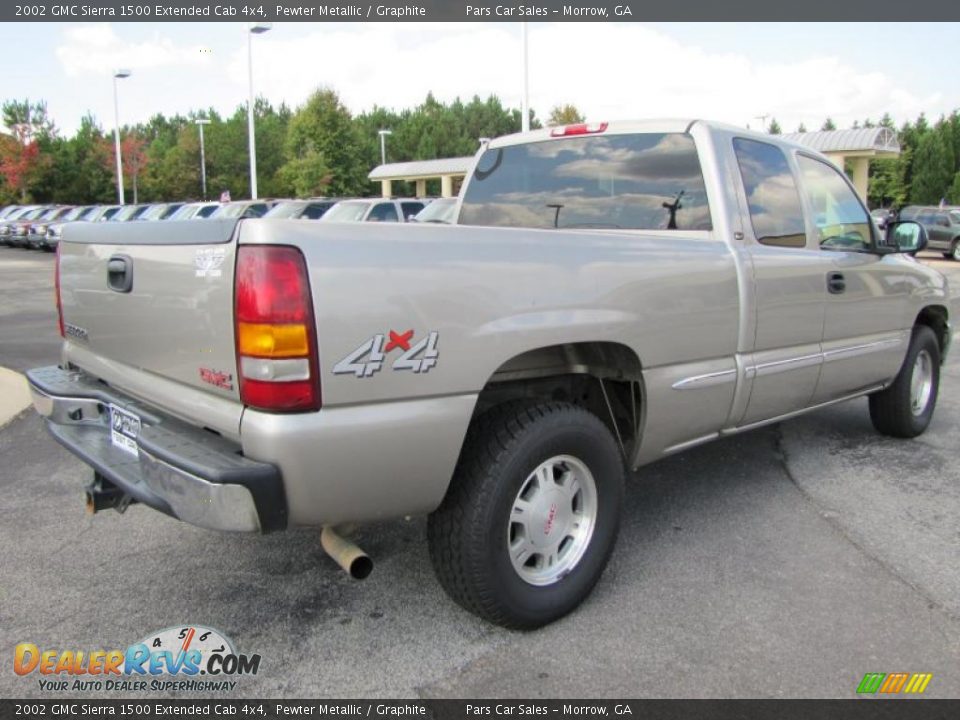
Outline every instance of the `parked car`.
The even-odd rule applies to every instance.
[[[9,213],[3,221],[0,221],[0,243],[8,245],[12,245],[13,228],[15,224],[23,220],[29,220],[38,216],[46,206],[33,205],[21,207]]]
[[[68,221],[66,217],[60,221],[48,224],[47,231],[42,243],[42,247],[49,251],[54,251],[58,245],[61,238],[64,226],[72,222],[98,222],[109,219],[122,207],[118,205],[92,206],[89,212],[83,214],[74,220]]]
[[[151,205],[135,219],[138,221],[156,221],[169,219],[176,211],[183,207],[184,203],[159,203]]]
[[[211,215],[221,204],[217,202],[191,202],[183,205],[166,219],[171,220],[204,219]]]
[[[52,224],[69,222],[79,219],[93,211],[95,206],[82,206],[78,207],[65,207],[59,208],[49,217],[42,217],[29,226],[26,241],[26,245],[32,249],[44,249],[49,228]]]
[[[112,217],[103,219],[101,222],[119,223],[133,221],[140,217],[150,206],[149,204],[138,204],[134,205],[123,205]]]
[[[426,200],[404,200],[373,198],[371,199],[361,199],[345,200],[337,203],[326,212],[321,219],[322,222],[405,222],[413,217],[423,209],[430,201]]]
[[[25,216],[12,224],[9,244],[15,247],[26,248],[28,245],[28,240],[31,228],[35,223],[55,220],[71,208],[65,206],[46,206],[37,213],[32,213]]]
[[[901,212],[901,218],[905,220],[912,220],[924,226],[928,235],[929,249],[940,251],[944,257],[960,262],[960,207],[916,206],[907,206]]]
[[[17,205],[8,205],[0,209],[0,222],[1,222],[23,208],[25,206]]]
[[[893,223],[880,235],[845,172],[813,149],[777,137],[693,119],[555,127],[494,139],[477,154],[462,190],[456,226],[245,220],[183,223],[174,234],[162,223],[72,227],[59,248],[57,305],[63,364],[28,371],[35,407],[56,439],[94,470],[86,505],[93,512],[138,502],[200,527],[261,533],[291,527],[322,527],[321,543],[343,567],[362,577],[372,562],[335,529],[342,524],[426,514],[429,556],[441,585],[458,604],[492,622],[520,628],[538,627],[570,612],[591,592],[613,551],[623,510],[625,472],[689,448],[853,398],[868,396],[871,421],[879,432],[904,439],[919,436],[931,423],[958,302],[944,275],[904,254],[924,247],[927,233],[919,223]]]
[[[411,220],[412,222],[427,223],[455,224],[458,198],[440,198],[432,201],[416,215]]]
[[[221,204],[214,212],[208,216],[212,219],[238,219],[262,217],[278,202],[274,200],[246,200],[244,201],[233,201]]]
[[[339,202],[337,199],[321,198],[312,199],[281,200],[263,216],[267,218],[312,219],[320,219],[328,210]]]

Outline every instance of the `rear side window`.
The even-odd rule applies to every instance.
[[[806,244],[806,228],[798,189],[784,153],[777,147],[768,143],[738,138],[733,143],[748,203],[754,235],[760,243],[773,246],[803,248]]]
[[[379,203],[372,208],[367,218],[367,222],[399,222],[399,217],[393,203]]]
[[[693,138],[683,133],[642,133],[623,135],[595,135],[560,139],[487,150],[481,157],[465,192],[458,224],[542,228],[594,228],[711,230],[711,221],[701,168]]]

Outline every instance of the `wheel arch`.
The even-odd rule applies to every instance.
[[[494,407],[513,400],[526,399],[533,401],[562,400],[584,407],[599,417],[610,430],[628,462],[636,454],[643,426],[645,403],[641,360],[635,351],[625,344],[607,341],[589,341],[551,345],[529,349],[506,360],[487,379],[479,394],[470,423]]]
[[[939,305],[928,305],[923,308],[916,317],[914,325],[927,326],[933,331],[937,338],[942,362],[946,355],[947,349],[950,343],[950,325],[948,320],[949,314],[946,307]]]

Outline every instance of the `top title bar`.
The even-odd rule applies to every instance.
[[[650,0],[607,2],[601,0],[505,2],[422,0],[418,2],[319,2],[315,0],[273,0],[269,2],[231,0],[176,2],[149,2],[133,0],[95,0],[77,3],[35,0],[0,5],[0,21],[63,22],[88,21],[135,22],[208,21],[312,21],[316,22],[479,21],[526,21],[549,22],[572,21],[711,21],[953,21],[960,20],[960,3],[948,3],[943,0],[914,0],[907,4],[899,0],[805,0],[799,3],[771,2],[767,0],[688,0],[682,3],[654,2]]]

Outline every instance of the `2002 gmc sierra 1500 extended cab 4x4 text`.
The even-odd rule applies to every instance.
[[[322,526],[333,555],[352,549],[333,529],[336,525],[427,513],[431,562],[443,587],[462,606],[496,623],[531,628],[565,615],[589,593],[603,571],[617,535],[626,471],[686,448],[849,398],[868,395],[875,428],[894,437],[923,433],[935,409],[940,367],[951,340],[951,299],[946,279],[907,254],[924,246],[924,230],[914,223],[891,224],[882,238],[847,178],[821,155],[775,138],[698,120],[565,126],[496,139],[481,149],[461,194],[456,226],[383,226],[260,219],[69,227],[59,247],[57,293],[63,345],[61,365],[29,372],[35,404],[55,438],[96,470],[87,503],[94,510],[137,502],[211,529],[266,532],[293,526]]]

